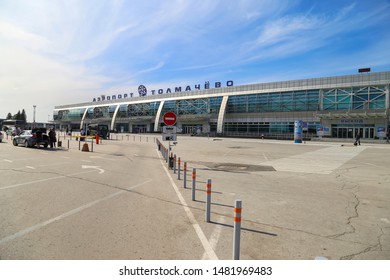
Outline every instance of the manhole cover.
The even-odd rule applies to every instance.
[[[214,169],[222,171],[247,171],[251,172],[256,171],[276,171],[272,166],[260,165],[239,164],[235,163],[224,163],[222,164],[215,164],[211,167]]]
[[[246,170],[247,168],[247,166],[241,166],[235,165],[237,166],[232,165],[226,166],[228,165],[220,165],[215,167],[218,169],[229,170]]]

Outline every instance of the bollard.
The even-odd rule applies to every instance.
[[[240,258],[240,237],[241,221],[242,201],[240,200],[236,200],[235,202],[234,215],[234,221],[233,248],[233,259],[235,260],[239,260]]]
[[[206,204],[206,222],[210,223],[211,209],[211,179],[208,179],[206,187],[206,197],[207,195]]]
[[[99,134],[96,134],[95,138],[96,142],[96,144],[99,144]]]
[[[193,168],[192,175],[192,201],[195,201],[195,192],[196,176],[196,168]]]
[[[179,156],[178,161],[178,180],[180,180],[180,176],[181,170],[180,171],[181,167],[181,161]]]
[[[67,147],[69,151],[70,144],[70,140],[68,138],[68,142]]]
[[[123,134],[122,136],[122,142],[123,140]]]
[[[93,139],[91,139],[91,152],[93,152],[93,143],[94,143]]]
[[[135,141],[135,134],[133,137],[133,141]]]
[[[176,154],[174,154],[174,172],[176,175]]]
[[[184,184],[184,188],[186,188],[186,183],[187,179],[186,181],[187,173],[187,162],[184,162],[183,175]]]

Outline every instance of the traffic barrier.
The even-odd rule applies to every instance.
[[[241,200],[236,200],[235,202],[234,215],[234,225],[233,244],[233,259],[235,260],[239,260],[240,258],[240,238],[241,222],[242,202]]]
[[[206,222],[209,223],[211,219],[211,192],[211,179],[208,179],[206,187]]]
[[[183,174],[184,188],[186,188],[187,176],[187,162],[184,162]]]
[[[179,156],[178,161],[178,180],[182,179],[180,177],[181,169],[180,171],[181,167],[181,161]]]
[[[82,149],[83,152],[89,152],[89,148],[87,143],[84,143]]]
[[[196,177],[196,168],[193,168],[192,175],[192,201],[195,201],[195,193]]]

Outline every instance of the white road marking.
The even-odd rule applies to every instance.
[[[205,252],[210,260],[218,260],[218,258],[211,245],[205,235],[187,204],[184,198],[179,191],[179,190],[166,167],[166,165],[162,160],[160,153],[156,150],[157,153],[160,159],[160,162],[162,165],[169,178],[172,185],[178,197],[187,216],[204,248]]]
[[[95,158],[107,160],[112,161],[116,160],[115,159],[107,158],[99,156],[90,156],[90,158]]]
[[[88,173],[95,172],[95,170],[91,170],[93,171],[87,171],[81,172],[65,175],[58,176],[44,179],[32,181],[27,182],[13,185],[2,187],[0,187],[0,190],[8,189],[13,188],[24,186],[31,184],[33,184],[48,181],[57,179],[62,178],[64,178],[70,176],[74,176],[76,175]]]
[[[5,163],[6,162],[12,163],[13,161],[12,160],[4,159]]]
[[[385,218],[381,218],[380,220],[388,224],[390,224],[390,221],[389,220]]]
[[[99,170],[99,174],[101,174],[105,172],[105,170],[101,168],[99,167],[101,166],[96,166],[82,165],[82,168],[85,169],[94,169]]]
[[[26,168],[31,169],[37,169],[34,167],[30,166],[26,166]]]
[[[125,190],[122,190],[102,198],[91,202],[86,204],[53,218],[22,230],[16,233],[0,239],[0,245],[13,240],[43,227],[52,223],[63,219],[80,212],[95,205],[99,203],[110,199],[128,191],[139,187],[151,181],[153,179],[149,179],[145,181],[136,185]]]
[[[211,236],[209,240],[210,243],[213,249],[215,250],[217,246],[217,244],[221,235],[222,230],[222,226],[215,226]],[[221,216],[218,221],[220,223],[224,223],[225,221],[225,220],[224,216]],[[207,256],[205,252],[203,256],[202,255],[202,260],[205,260]]]

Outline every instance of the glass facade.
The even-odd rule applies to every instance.
[[[270,134],[294,134],[294,122],[280,122],[274,121],[276,122],[229,122],[225,123],[224,128],[224,133],[243,134],[253,135]],[[316,133],[316,128],[321,122],[306,122],[307,127],[306,132],[312,134]],[[216,130],[216,125],[211,128]]]
[[[304,111],[316,111],[319,103],[319,90],[312,90],[308,91],[293,91],[273,93],[267,93],[244,95],[231,96],[228,101],[226,113],[250,113],[273,112],[281,112]]]
[[[213,97],[211,98],[188,99],[180,100],[174,100],[166,101],[162,111],[162,115],[168,112],[173,112],[179,116],[182,115],[188,115],[211,114],[218,114],[220,106],[222,101],[222,97]]]
[[[374,87],[372,86],[370,87],[364,87],[342,88],[336,88],[324,90],[323,97],[323,110],[356,110],[379,109],[386,109],[386,90],[385,86],[378,86]]]
[[[78,109],[73,109],[65,110],[55,111],[53,115],[53,119],[56,121],[81,121],[82,118],[86,109],[87,108],[76,108]]]

